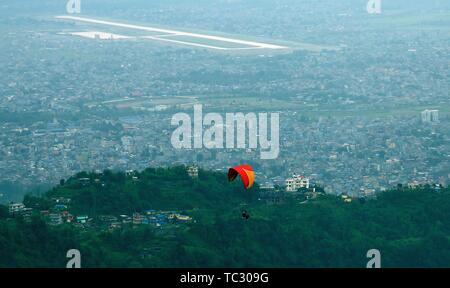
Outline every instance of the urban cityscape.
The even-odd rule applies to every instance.
[[[448,218],[450,167],[450,1],[323,0],[319,1],[279,0],[231,0],[115,1],[99,0],[83,1],[22,0],[0,3],[0,267],[60,267],[63,261],[54,255],[80,248],[90,267],[361,267],[370,251],[384,251],[388,267],[444,267],[450,263],[450,225]],[[181,148],[172,143],[179,120],[174,114],[188,117],[189,144]],[[215,127],[214,140],[231,139],[232,145],[213,148],[195,144],[199,136],[203,142],[205,127]],[[274,157],[262,157],[261,139],[267,141],[279,140]],[[229,174],[231,167],[244,164],[251,170],[246,179]],[[277,125],[261,128],[261,116],[277,115]],[[238,114],[243,117],[231,123],[244,131],[229,130],[228,116]],[[190,121],[199,107],[209,120]],[[239,132],[247,137],[240,143]]]

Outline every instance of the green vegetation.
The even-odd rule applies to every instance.
[[[323,195],[302,205],[298,200],[288,197],[282,204],[268,205],[259,200],[259,187],[246,191],[241,187],[242,183],[227,183],[226,174],[200,171],[198,179],[190,179],[182,166],[166,169],[149,169],[129,175],[107,171],[102,174],[81,173],[65,181],[42,197],[27,196],[24,201],[27,207],[33,207],[37,210],[50,208],[53,197],[71,197],[70,212],[76,215],[81,213],[93,216],[105,214],[115,215],[148,209],[173,209],[187,214],[195,220],[187,223],[173,223],[158,228],[151,225],[132,225],[112,231],[107,231],[93,227],[88,228],[66,223],[58,226],[49,226],[36,214],[28,224],[20,219],[8,219],[5,207],[0,208],[0,267],[64,267],[67,260],[64,253],[71,248],[79,249],[82,255],[82,267],[365,267],[368,260],[365,255],[369,249],[375,248],[381,251],[383,267],[450,267],[450,220],[448,216],[450,205],[450,188],[423,187],[414,189],[399,188],[379,195],[376,199],[346,203],[339,197]],[[245,208],[251,215],[249,220],[243,220],[240,213]]]
[[[117,215],[121,213],[131,213],[135,211],[142,211],[147,209],[170,210],[190,210],[195,208],[214,209],[221,207],[226,208],[233,205],[238,205],[242,202],[250,202],[256,199],[258,187],[254,188],[253,194],[242,190],[242,183],[229,183],[222,173],[216,173],[200,171],[198,179],[191,179],[186,172],[184,166],[165,169],[161,168],[157,169],[149,168],[140,173],[136,171],[127,176],[124,172],[113,173],[107,170],[101,174],[82,172],[67,180],[64,184],[57,187],[47,193],[47,198],[63,197],[72,199],[71,212],[75,214],[86,214],[94,216],[104,214],[110,214]]]

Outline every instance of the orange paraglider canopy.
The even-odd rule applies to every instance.
[[[253,167],[247,164],[242,164],[244,165],[240,165],[230,168],[228,171],[228,179],[230,182],[234,180],[238,176],[236,175],[240,175],[246,189],[250,189],[253,185],[254,181],[254,172]]]

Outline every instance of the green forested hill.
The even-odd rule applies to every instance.
[[[65,256],[67,250],[73,248],[79,249],[82,255],[82,266],[87,267],[365,267],[368,260],[365,255],[370,248],[380,249],[383,267],[450,267],[450,192],[448,188],[439,190],[429,187],[413,189],[397,189],[380,194],[377,199],[344,203],[341,198],[324,195],[301,205],[295,198],[287,198],[282,204],[268,205],[258,200],[258,187],[246,192],[239,183],[228,184],[225,173],[201,171],[198,179],[189,179],[182,166],[168,169],[150,169],[128,176],[122,173],[105,172],[101,175],[93,173],[81,173],[69,179],[40,198],[27,197],[24,204],[44,209],[52,207],[52,198],[64,196],[72,199],[68,209],[75,214],[102,215],[107,214],[116,215],[149,209],[179,211],[192,217],[193,221],[186,223],[170,223],[161,227],[149,225],[125,226],[112,232],[96,227],[81,227],[71,224],[49,226],[36,214],[30,224],[18,219],[7,219],[7,211],[0,209],[0,267],[64,267],[67,260]],[[246,221],[240,216],[242,209],[247,209],[252,216]]]
[[[184,167],[174,167],[165,169],[155,169],[149,168],[140,173],[136,171],[127,175],[121,172],[117,173],[106,171],[101,174],[83,172],[76,175],[46,194],[47,198],[58,197],[64,197],[71,198],[72,202],[71,207],[74,213],[105,214],[127,213],[147,209],[172,209],[183,210],[197,208],[220,208],[221,206],[234,205],[243,201],[251,201],[255,199],[258,193],[258,187],[254,188],[251,192],[245,191],[240,183],[229,183],[226,176],[222,173],[206,172],[200,170],[198,179],[191,179],[187,174]]]

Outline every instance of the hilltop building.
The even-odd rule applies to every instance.
[[[198,174],[199,170],[198,166],[194,165],[187,167],[187,171],[188,175],[192,178],[198,178]]]
[[[305,176],[296,175],[294,174],[292,178],[290,178],[286,179],[285,183],[287,192],[295,192],[299,189],[301,188],[305,188],[309,189],[310,185],[310,183],[309,178],[303,177]]]
[[[9,206],[9,214],[13,215],[20,214],[25,209],[25,205],[22,203],[10,203]]]
[[[61,225],[63,222],[62,217],[60,213],[53,213],[49,214],[49,224],[53,226]]]

